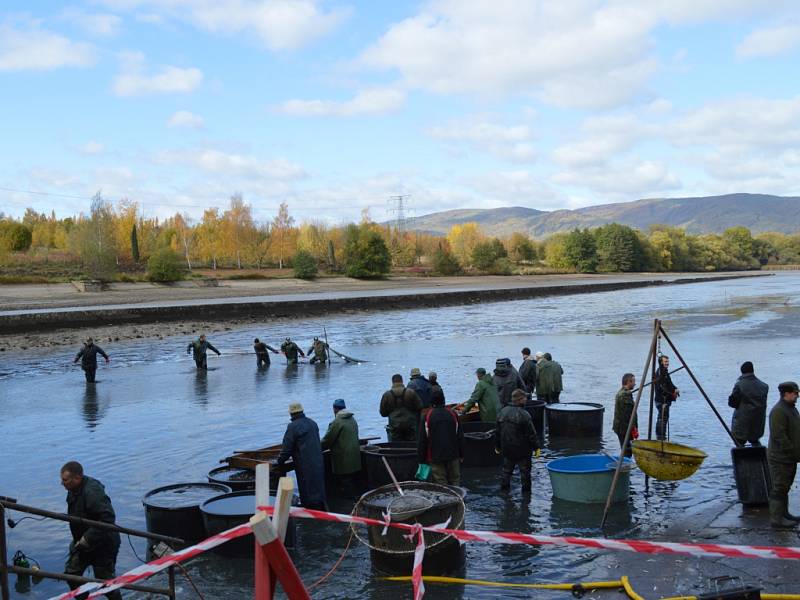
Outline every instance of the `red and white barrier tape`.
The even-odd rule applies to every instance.
[[[800,547],[764,546],[748,546],[717,544],[664,542],[595,538],[561,537],[518,533],[451,529],[441,526],[425,526],[392,521],[391,527],[407,530],[411,534],[418,534],[414,566],[416,573],[419,554],[419,572],[421,578],[421,565],[424,548],[423,536],[417,532],[425,531],[450,535],[462,541],[479,541],[497,544],[513,544],[575,546],[603,550],[628,551],[647,554],[676,554],[715,558],[719,557],[800,560]],[[69,600],[82,593],[93,590],[89,598],[95,598],[127,584],[139,581],[228,541],[251,533],[250,525],[246,523],[207,539],[195,545],[136,568],[103,584],[97,583],[88,583],[75,590],[52,598],[51,600]],[[384,520],[292,507],[289,512],[291,517],[360,524],[383,527],[387,524]],[[272,507],[258,507],[271,516],[273,511]],[[418,590],[415,586],[415,600]]]
[[[245,523],[204,540],[199,543],[135,568],[124,574],[102,583],[87,583],[71,591],[52,598],[51,600],[68,600],[89,591],[88,599],[92,599],[108,593],[125,585],[140,581],[158,573],[178,563],[182,562],[229,541],[252,533],[249,523]]]

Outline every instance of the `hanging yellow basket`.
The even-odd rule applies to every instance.
[[[694,474],[708,455],[704,452],[695,448],[670,442],[653,440],[635,440],[632,444],[634,458],[639,468],[647,475],[657,480],[664,480],[669,481],[685,479]]]

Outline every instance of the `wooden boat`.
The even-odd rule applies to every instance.
[[[219,463],[226,463],[232,467],[254,470],[258,464],[267,462],[271,463],[277,459],[282,449],[282,444],[276,444],[264,448],[252,450],[234,451],[233,454],[222,459]],[[293,470],[293,466],[291,459],[282,465],[271,465],[281,472],[287,472]],[[379,439],[376,435],[375,437],[361,438],[359,441],[360,445],[365,445],[372,441]],[[329,450],[324,450],[323,454],[329,453]]]

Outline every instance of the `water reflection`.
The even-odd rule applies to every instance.
[[[204,369],[197,369],[194,375],[194,387],[193,402],[204,407],[208,405],[208,371]]]
[[[632,504],[628,502],[618,502],[611,505],[606,522],[606,526],[601,533],[599,525],[602,518],[604,507],[603,503],[591,504],[577,503],[553,497],[551,506],[549,523],[552,529],[559,530],[565,534],[594,535],[604,533],[611,535],[630,529],[632,522]]]

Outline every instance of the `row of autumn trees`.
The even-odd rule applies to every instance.
[[[555,234],[537,241],[520,232],[501,239],[487,236],[475,222],[452,226],[446,237],[401,231],[372,222],[365,212],[360,223],[332,227],[320,221],[307,221],[297,225],[284,202],[269,223],[254,220],[251,208],[240,195],[233,195],[226,210],[215,208],[205,210],[201,219],[193,221],[180,212],[167,219],[145,217],[136,203],[125,199],[113,205],[98,194],[93,200],[88,214],[61,219],[27,209],[21,220],[0,217],[0,255],[25,252],[41,257],[57,251],[80,259],[88,276],[108,278],[115,272],[130,270],[156,256],[178,257],[184,268],[283,268],[301,263],[303,272],[313,276],[318,269],[361,277],[381,276],[394,267],[427,266],[439,274],[454,274],[466,271],[502,274],[539,269],[585,272],[650,271],[705,271],[754,268],[767,264],[800,264],[800,235],[766,233],[753,236],[745,227],[734,227],[721,234],[690,235],[680,228],[655,225],[644,233],[619,223]]]

